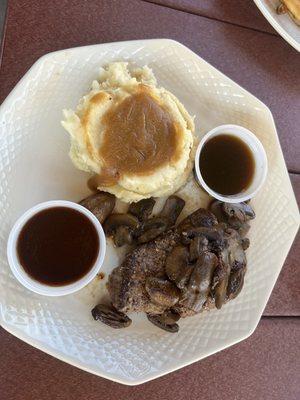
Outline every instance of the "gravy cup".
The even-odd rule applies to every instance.
[[[249,200],[254,197],[264,184],[267,174],[268,166],[266,153],[263,146],[257,137],[249,130],[241,126],[228,124],[219,126],[206,133],[200,142],[197,149],[195,159],[195,171],[196,179],[201,187],[212,197],[223,202],[232,203],[237,203]],[[252,152],[255,164],[255,169],[253,178],[251,184],[245,189],[239,193],[232,195],[223,195],[215,191],[207,185],[202,176],[200,168],[200,158],[202,149],[207,142],[214,137],[225,134],[234,136],[240,139],[249,147],[251,152]]]
[[[106,250],[106,241],[103,229],[97,218],[88,210],[84,207],[76,203],[62,200],[54,200],[41,203],[29,209],[17,220],[10,233],[7,245],[7,254],[9,265],[13,274],[20,283],[28,289],[41,295],[52,296],[60,296],[73,293],[81,289],[89,283],[98,273],[103,263]],[[42,283],[29,276],[20,263],[17,251],[17,245],[20,232],[26,223],[35,215],[42,211],[54,207],[64,207],[74,209],[87,217],[93,224],[97,232],[99,240],[99,249],[97,257],[91,269],[82,277],[74,282],[64,285],[53,286]]]

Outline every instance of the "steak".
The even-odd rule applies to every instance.
[[[108,289],[112,303],[117,310],[124,312],[143,312],[157,314],[162,313],[165,308],[159,305],[152,303],[145,289],[145,282],[147,277],[163,277],[165,274],[165,264],[167,256],[175,246],[179,243],[180,235],[174,228],[150,242],[140,245],[127,255],[121,265],[113,270],[109,277],[108,284]]]
[[[100,304],[97,309],[93,309],[93,316],[111,326],[119,328],[131,322],[124,313],[131,312],[143,312],[147,313],[148,320],[157,326],[169,332],[177,332],[179,328],[177,322],[180,317],[187,317],[215,307],[219,309],[230,300],[238,296],[243,286],[247,265],[245,251],[249,246],[249,239],[244,237],[245,227],[248,220],[254,218],[254,212],[248,203],[243,203],[235,205],[214,202],[213,205],[220,216],[218,220],[214,213],[201,208],[188,216],[177,226],[170,229],[151,240],[151,236],[147,235],[148,242],[139,245],[127,254],[121,265],[113,270],[109,277],[107,285],[113,307],[108,307]],[[168,204],[173,214],[174,204],[174,198],[169,198]],[[234,216],[235,228],[231,225]],[[152,218],[151,223],[159,217]],[[178,200],[174,205],[178,206]],[[135,236],[136,242],[139,237]]]
[[[175,246],[180,244],[182,230],[198,226],[211,226],[217,224],[217,220],[213,214],[201,208],[196,211],[184,219],[177,227],[170,230],[150,242],[140,245],[126,255],[125,259],[121,265],[113,270],[109,277],[107,286],[113,306],[118,310],[122,312],[144,312],[152,314],[161,314],[165,309],[162,305],[154,304],[149,297],[145,287],[145,282],[148,277],[165,277],[165,267],[166,259]],[[185,315],[185,308],[180,306],[180,314]],[[188,311],[186,314],[191,315]]]

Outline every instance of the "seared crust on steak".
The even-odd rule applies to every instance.
[[[108,288],[112,303],[119,311],[126,312],[142,312],[157,314],[164,312],[165,307],[152,303],[145,289],[145,282],[147,277],[163,277],[166,258],[175,245],[179,243],[180,237],[176,230],[170,230],[154,240],[145,244],[140,245],[127,255],[121,266],[115,268],[109,277]]]

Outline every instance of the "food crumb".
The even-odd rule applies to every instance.
[[[106,275],[102,272],[99,272],[97,275],[97,276],[99,280],[103,280],[105,276]]]

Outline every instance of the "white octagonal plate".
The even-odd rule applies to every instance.
[[[1,107],[0,124],[0,274],[1,326],[24,341],[62,360],[93,373],[124,384],[134,385],[150,380],[201,359],[248,337],[256,327],[296,233],[299,223],[299,214],[282,154],[271,112],[265,105],[181,44],[166,39],[113,43],[70,49],[49,54],[38,60],[10,94]],[[153,69],[159,83],[174,93],[186,106],[189,112],[196,116],[196,133],[200,137],[211,128],[223,124],[240,124],[253,131],[263,143],[268,156],[269,172],[265,186],[253,202],[257,217],[253,222],[250,234],[251,245],[248,251],[248,269],[244,289],[238,298],[224,306],[221,311],[213,311],[181,320],[179,334],[166,333],[151,325],[143,315],[133,316],[133,323],[128,329],[114,330],[93,320],[89,311],[105,294],[105,281],[96,280],[76,294],[57,298],[47,298],[30,292],[21,286],[11,274],[6,257],[6,244],[9,232],[15,220],[29,207],[39,202],[57,198],[77,201],[87,194],[85,174],[75,169],[68,158],[69,138],[60,125],[63,108],[74,108],[82,95],[86,93],[100,66],[115,60],[126,60],[141,66],[147,64]],[[187,200],[186,213],[205,203],[207,197],[191,181],[181,193]],[[105,275],[119,263],[122,254],[117,254],[109,243],[104,265]]]

